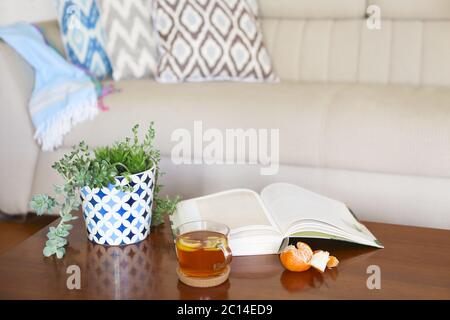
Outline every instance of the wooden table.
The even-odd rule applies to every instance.
[[[337,269],[326,271],[323,275],[313,269],[303,273],[292,273],[284,270],[276,255],[245,257],[234,257],[232,264],[232,270],[229,280],[218,287],[207,289],[191,288],[179,282],[176,275],[177,260],[168,225],[152,229],[150,237],[139,244],[122,247],[106,247],[92,244],[87,239],[82,219],[78,219],[72,232],[66,256],[61,260],[42,257],[42,250],[48,228],[43,229],[19,245],[0,256],[0,299],[406,299],[450,299],[450,231],[371,223],[366,224],[387,248],[382,250],[330,241],[309,241],[312,247],[328,250],[342,261]],[[65,284],[69,276],[66,272],[69,265],[79,265],[81,272],[81,290],[69,290]],[[381,273],[381,289],[368,290],[366,283],[368,277],[367,268],[372,265],[380,266]]]

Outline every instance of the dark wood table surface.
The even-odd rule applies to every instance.
[[[232,270],[228,281],[219,286],[207,289],[191,288],[179,282],[175,271],[177,264],[176,255],[168,224],[152,229],[151,235],[142,243],[123,247],[106,247],[90,243],[87,239],[82,219],[78,219],[70,237],[66,256],[61,260],[42,257],[42,249],[46,239],[47,228],[43,229],[22,243],[0,256],[0,299],[450,299],[450,231],[392,225],[376,223],[365,223],[384,245],[386,249],[375,249],[333,241],[315,240],[308,241],[314,249],[325,249],[339,258],[340,264],[336,269],[328,270],[322,274],[312,269],[302,273],[294,273],[283,270],[277,255],[235,257],[231,266]],[[69,265],[79,265],[81,272],[81,290],[69,290],[65,284],[69,276],[66,272]],[[369,290],[366,283],[369,276],[366,269],[372,265],[380,266],[381,275],[381,289]]]

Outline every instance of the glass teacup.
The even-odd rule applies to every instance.
[[[218,276],[224,273],[232,258],[232,254],[228,244],[228,240],[229,228],[225,225],[210,221],[194,221],[180,225],[176,230],[176,247],[179,265],[181,272],[187,276],[203,278],[208,277]]]

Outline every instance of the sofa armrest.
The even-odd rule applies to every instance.
[[[25,214],[28,210],[28,204],[34,176],[34,172],[39,153],[39,149],[33,138],[34,130],[28,110],[28,104],[34,85],[34,72],[31,66],[9,46],[0,40],[0,148],[2,155],[0,159],[0,180],[2,184],[2,192],[0,192],[0,211],[11,214]]]

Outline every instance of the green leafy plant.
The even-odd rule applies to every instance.
[[[71,213],[79,209],[81,204],[80,195],[81,188],[88,186],[92,188],[106,187],[110,184],[115,184],[115,177],[123,176],[125,180],[124,186],[117,187],[126,191],[131,191],[129,176],[151,169],[154,165],[156,168],[152,225],[158,225],[164,222],[164,215],[173,213],[179,200],[179,196],[173,199],[159,196],[163,186],[158,182],[162,174],[159,169],[160,154],[154,145],[155,131],[152,122],[142,142],[138,138],[139,125],[135,125],[132,130],[133,136],[110,146],[95,148],[92,153],[83,141],[72,148],[71,152],[67,154],[52,166],[64,179],[64,185],[56,185],[54,189],[56,198],[43,194],[35,195],[30,202],[30,206],[39,216],[57,209],[61,218],[59,224],[55,227],[49,227],[48,238],[43,251],[44,256],[48,257],[54,255],[58,258],[64,257],[67,238],[73,226],[69,223],[77,218]]]

